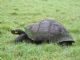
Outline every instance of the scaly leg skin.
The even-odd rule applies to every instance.
[[[18,36],[15,40],[16,43],[21,42],[23,42],[24,39],[26,39],[25,36],[25,34],[22,34]]]
[[[71,46],[72,44],[72,42],[62,42],[58,44],[61,44],[59,45],[66,46]]]

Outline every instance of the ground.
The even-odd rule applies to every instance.
[[[80,0],[0,0],[0,60],[80,60]],[[46,43],[39,45],[28,43],[23,42],[23,43],[16,44],[13,42],[16,36],[12,35],[10,32],[11,29],[20,28],[23,30],[24,30],[23,26],[30,24],[40,21],[41,19],[45,19],[46,18],[51,18],[56,20],[65,26],[66,30],[67,28],[73,38],[75,42],[73,45],[74,46],[66,47],[65,46],[63,47],[53,43],[49,44]]]

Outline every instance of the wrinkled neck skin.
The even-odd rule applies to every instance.
[[[24,31],[22,31],[17,34],[19,35],[23,34],[27,35]]]

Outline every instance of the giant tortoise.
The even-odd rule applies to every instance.
[[[63,25],[55,20],[51,19],[44,19],[39,22],[32,24],[29,25],[25,27],[25,31],[23,31],[20,29],[15,29],[11,30],[11,33],[14,34],[18,34],[19,36],[14,40],[17,42],[22,42],[24,40],[29,41],[33,43],[40,44],[44,42],[51,43],[57,43],[61,45],[73,45],[71,44],[75,41],[73,39],[67,30],[68,29],[65,29]]]

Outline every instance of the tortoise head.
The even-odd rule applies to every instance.
[[[11,30],[12,35],[13,34],[17,34],[20,35],[26,33],[20,29],[14,29],[16,30]]]

